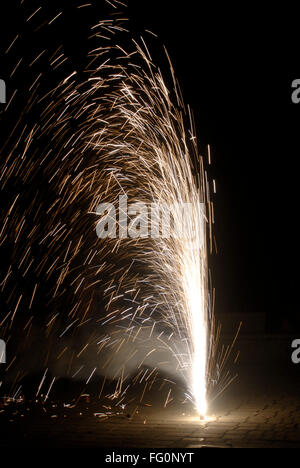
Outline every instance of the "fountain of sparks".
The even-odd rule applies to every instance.
[[[146,45],[134,42],[130,52],[118,45],[101,45],[104,36],[115,41],[116,31],[126,32],[116,18],[100,22],[92,28],[91,40],[96,42],[88,57],[83,74],[78,74],[70,69],[65,73],[66,62],[59,49],[51,56],[51,67],[61,70],[63,80],[41,96],[41,73],[28,88],[28,114],[32,108],[40,118],[39,123],[22,125],[22,118],[14,130],[14,141],[7,143],[3,152],[2,188],[8,183],[10,175],[16,173],[24,185],[24,195],[19,190],[12,194],[13,202],[6,207],[7,216],[2,232],[4,244],[14,234],[11,262],[21,259],[17,267],[26,280],[32,272],[33,287],[29,295],[25,281],[12,283],[11,264],[7,268],[1,283],[9,310],[13,311],[10,324],[4,331],[10,334],[20,327],[18,310],[25,302],[31,311],[40,289],[47,290],[46,338],[58,333],[60,338],[69,332],[91,324],[97,308],[96,292],[105,298],[105,316],[98,314],[88,342],[97,343],[99,356],[106,350],[120,354],[128,341],[137,342],[140,336],[157,337],[158,346],[170,352],[176,362],[176,372],[184,379],[191,398],[199,414],[204,417],[207,410],[208,363],[210,352],[210,310],[207,256],[207,231],[211,232],[211,206],[207,176],[198,149],[190,111],[184,107],[171,63],[172,92],[168,87],[160,70],[154,66]],[[125,193],[131,203],[158,203],[160,207],[172,207],[172,216],[177,227],[182,221],[182,206],[189,204],[189,216],[184,219],[186,236],[148,236],[138,239],[129,237],[98,239],[94,228],[100,222],[96,207],[101,203],[112,203]],[[144,339],[146,364],[149,354],[155,363],[156,346]],[[70,305],[62,324],[57,304],[62,300]],[[64,360],[70,352],[70,366],[74,364],[74,357],[67,344],[63,349]],[[45,187],[52,187],[50,197],[41,186],[41,177]],[[158,218],[154,223],[156,233],[161,231]],[[81,359],[87,349],[87,345],[76,355]],[[15,154],[23,154],[17,167]],[[30,199],[27,205],[21,202],[25,195]],[[108,321],[112,328],[102,333]],[[28,317],[21,326],[28,327]],[[44,289],[45,280],[51,287]],[[42,211],[48,214],[46,218],[40,215]],[[30,321],[34,322],[34,312]]]

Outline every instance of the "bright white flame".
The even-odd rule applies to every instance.
[[[189,229],[193,229],[194,235],[193,239],[184,250],[184,254],[182,259],[183,267],[184,291],[186,300],[187,320],[187,326],[189,331],[191,360],[191,389],[198,413],[204,417],[207,411],[206,392],[206,375],[207,353],[207,276],[206,241],[205,235],[206,231],[206,223],[203,211],[201,211],[201,205],[196,203],[194,206],[193,215],[191,218]]]

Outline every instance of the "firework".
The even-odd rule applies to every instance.
[[[184,381],[187,393],[201,415],[205,415],[208,385],[211,381],[211,358],[215,344],[211,329],[212,313],[208,277],[208,251],[212,249],[213,206],[210,199],[208,179],[198,149],[190,111],[184,107],[170,61],[172,81],[169,85],[154,64],[144,41],[139,44],[134,41],[126,48],[118,44],[116,36],[129,33],[124,29],[123,20],[115,18],[102,21],[92,28],[91,41],[94,45],[81,74],[72,69],[60,46],[49,58],[50,70],[59,70],[63,78],[47,92],[41,93],[43,75],[39,74],[29,86],[27,104],[14,129],[13,135],[2,149],[1,191],[12,194],[4,203],[1,246],[7,253],[7,262],[0,280],[6,311],[1,317],[0,329],[3,337],[19,343],[12,364],[18,361],[38,334],[47,340],[47,349],[39,357],[38,363],[58,375],[85,376],[87,385],[96,373],[108,375],[117,381],[113,397],[121,403],[134,369],[137,373],[133,381],[145,382],[150,389],[160,369],[170,372]],[[136,231],[143,223],[152,227],[142,236],[128,236],[128,224],[124,225],[124,206],[116,204],[124,197],[131,205],[158,206],[160,213],[149,210],[141,216],[129,215],[131,229]],[[97,236],[97,227],[103,218],[99,213],[99,204],[114,204],[117,221],[116,236],[103,239]],[[184,234],[166,236],[162,233],[161,219],[171,213],[173,226],[184,226]],[[29,65],[36,64],[43,55],[41,51]],[[28,115],[39,116],[34,122],[24,118]],[[181,208],[189,205],[188,216],[184,216]],[[14,384],[24,375],[17,371]],[[14,93],[6,108],[13,106]],[[15,47],[16,37],[7,51]],[[55,381],[53,377],[46,398]],[[168,392],[166,406],[172,399]],[[18,333],[27,339],[17,340]],[[44,303],[45,310],[41,312],[39,306]]]

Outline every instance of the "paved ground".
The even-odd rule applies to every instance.
[[[139,398],[124,408],[114,406],[113,400],[100,400],[95,397],[83,396],[77,401],[63,400],[52,395],[53,401],[39,402],[22,401],[18,403],[4,402],[0,406],[0,447],[29,447],[38,445],[44,447],[146,447],[157,448],[232,447],[300,447],[300,366],[268,366],[255,364],[242,367],[239,372],[239,378],[219,399],[212,403],[209,411],[211,419],[201,422],[188,404],[182,404],[181,396],[173,392],[174,399],[164,409],[167,387],[154,395],[147,394],[139,404]]]

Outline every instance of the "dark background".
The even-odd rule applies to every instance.
[[[154,61],[168,74],[162,44],[166,46],[173,63],[186,102],[193,109],[201,152],[205,153],[207,144],[211,145],[213,165],[209,169],[210,177],[216,179],[217,193],[214,197],[216,225],[215,230],[219,253],[211,261],[213,272],[213,282],[217,292],[216,311],[221,313],[240,312],[266,312],[268,331],[296,330],[299,326],[298,305],[293,297],[297,297],[297,208],[298,130],[300,122],[300,107],[291,102],[291,82],[300,76],[300,64],[298,48],[299,37],[296,14],[286,6],[286,11],[271,9],[264,14],[259,4],[245,4],[241,7],[199,2],[188,0],[182,2],[170,0],[129,0],[128,14],[131,28],[137,38],[142,34],[146,37]],[[11,58],[2,54],[18,31],[24,36],[15,59],[22,56],[29,62],[33,49],[54,47],[54,43],[63,43],[76,69],[86,52],[86,40],[89,34],[89,27],[105,16],[104,2],[97,0],[91,8],[76,10],[75,6],[86,2],[64,1],[51,1],[33,21],[24,24],[24,16],[28,17],[41,2],[25,1],[20,7],[19,2],[1,2],[1,32],[0,41],[1,53],[0,78],[6,79],[9,93],[11,88],[22,87],[22,80],[29,79],[25,71],[10,80],[7,74]],[[61,10],[65,15],[53,24],[51,32],[41,37],[42,43],[36,44],[32,30],[44,20],[54,17]],[[1,122],[1,141],[5,141],[7,128],[11,127],[14,113]],[[158,41],[143,33],[146,28],[159,35]],[[17,106],[14,110],[15,116],[19,113]],[[22,106],[22,98],[17,105]]]

